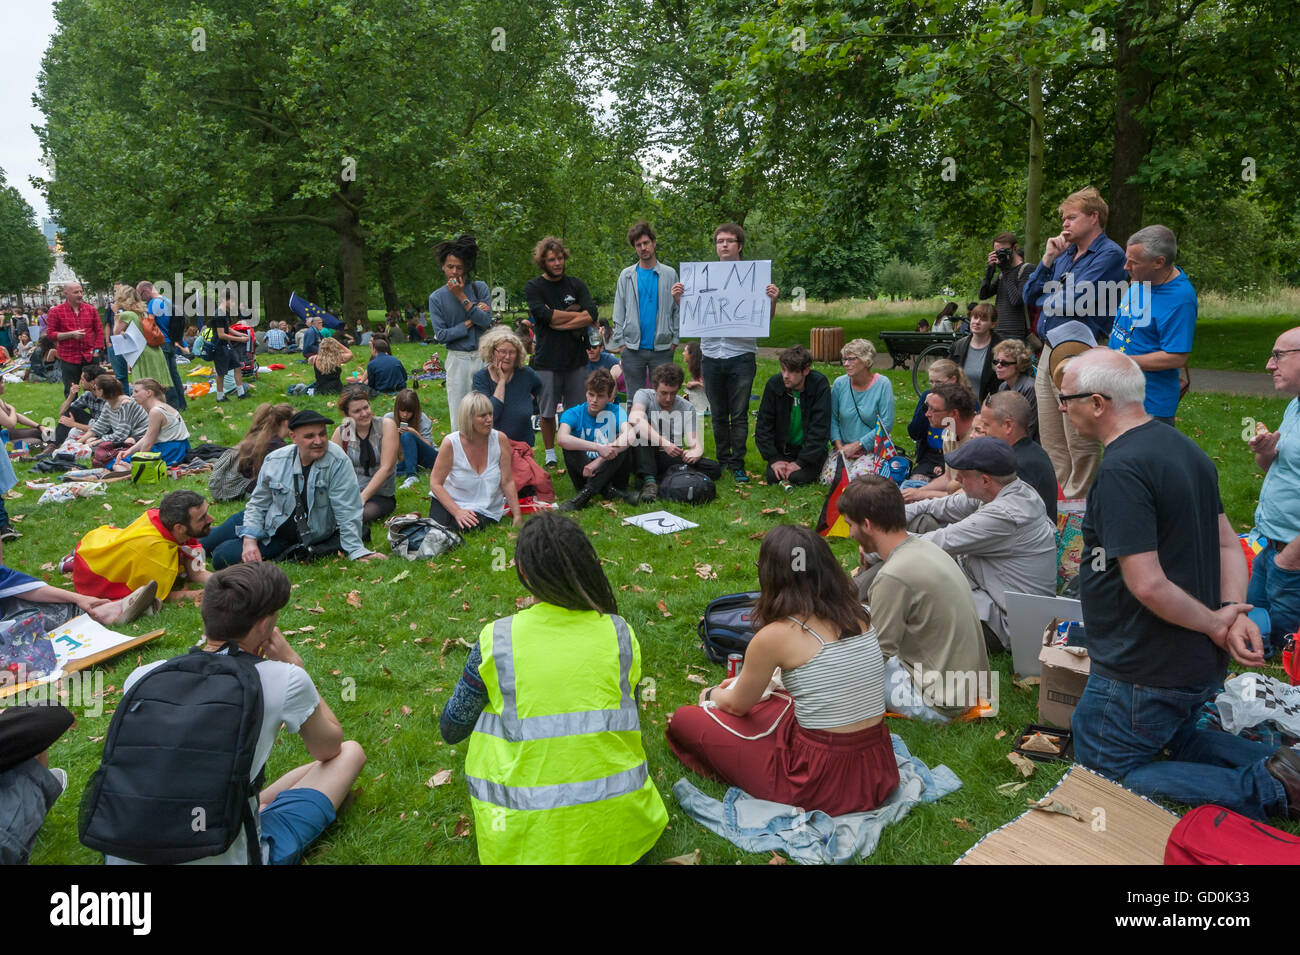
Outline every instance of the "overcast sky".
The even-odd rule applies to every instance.
[[[52,0],[0,0],[0,18],[8,38],[4,48],[4,79],[0,86],[0,165],[8,184],[17,188],[36,211],[38,226],[41,217],[49,215],[43,196],[28,182],[31,176],[45,177],[47,173],[40,161],[40,143],[31,126],[44,124],[43,115],[32,103],[41,61],[55,28]]]

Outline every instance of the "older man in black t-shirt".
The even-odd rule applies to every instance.
[[[1145,377],[1133,360],[1109,349],[1094,349],[1072,360],[1065,373],[1059,404],[1082,436],[1103,442],[1106,456],[1087,497],[1080,592],[1092,663],[1089,681],[1072,719],[1076,760],[1140,793],[1194,805],[1212,802],[1256,819],[1288,814],[1300,819],[1300,758],[1288,748],[1277,749],[1223,732],[1196,729],[1201,705],[1221,688],[1229,654],[1245,667],[1264,663],[1259,630],[1246,614],[1246,566],[1235,534],[1224,513],[1214,464],[1189,438],[1144,413]]]

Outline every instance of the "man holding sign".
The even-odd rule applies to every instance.
[[[741,294],[730,297],[742,299],[740,309],[734,306],[723,316],[720,299],[712,309],[702,302],[689,312],[692,320],[706,321],[711,328],[701,328],[694,333],[701,337],[702,371],[706,395],[712,410],[716,457],[722,467],[732,472],[737,482],[748,481],[744,466],[748,430],[748,409],[755,375],[758,337],[733,337],[722,334],[728,325],[744,324],[742,319],[754,317],[752,306],[746,310],[742,283]],[[715,228],[714,242],[719,262],[740,262],[745,239],[744,229],[739,224],[727,222]],[[725,290],[730,278],[744,278],[743,274],[710,276],[704,271],[698,284],[692,280],[692,299],[699,292],[712,292],[717,285]],[[761,291],[769,299],[767,321],[775,314],[779,289],[768,281]],[[672,287],[673,300],[680,303],[687,288],[680,282]],[[756,272],[748,275],[751,283],[755,281]],[[765,263],[770,278],[770,265]]]

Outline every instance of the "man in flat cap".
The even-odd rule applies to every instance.
[[[267,455],[245,511],[233,515],[201,542],[212,559],[214,571],[237,563],[287,559],[308,561],[343,553],[353,560],[385,559],[385,555],[368,550],[362,539],[362,504],[353,466],[344,451],[328,439],[333,422],[314,410],[300,410],[288,421],[292,443]]]
[[[1034,488],[1016,476],[1016,456],[1009,443],[995,437],[976,437],[955,449],[946,459],[963,491],[949,496],[919,500],[905,506],[908,527],[953,556],[969,581],[990,653],[1009,648],[1006,614],[1006,592],[1054,596],[1057,568],[1055,528],[1047,516],[1043,501]]]

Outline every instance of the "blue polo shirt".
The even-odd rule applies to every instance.
[[[369,386],[382,393],[391,393],[401,390],[406,386],[407,374],[403,365],[394,355],[381,353],[375,355],[367,365],[367,379]]]
[[[1149,291],[1140,283],[1133,284],[1125,293],[1118,308],[1108,344],[1110,348],[1131,356],[1141,356],[1157,351],[1188,353],[1192,352],[1198,305],[1195,291],[1184,273],[1180,269],[1177,276],[1168,282],[1150,287]],[[1145,411],[1152,416],[1173,417],[1180,401],[1180,380],[1177,368],[1143,372],[1146,379]]]
[[[653,350],[657,327],[659,282],[657,272],[652,269],[645,269],[638,265],[637,270],[638,304],[639,322],[641,335],[639,346],[640,350]]]

